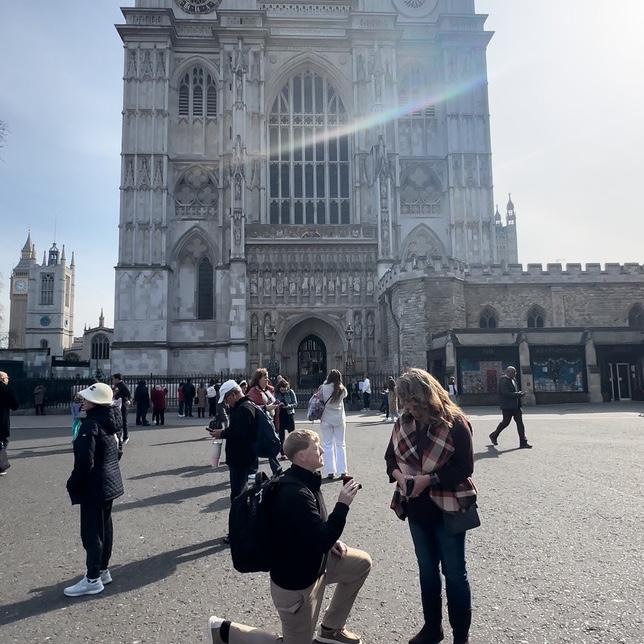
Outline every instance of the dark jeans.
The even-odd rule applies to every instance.
[[[363,393],[363,406],[366,410],[370,408],[370,398],[371,394],[367,392]]]
[[[184,410],[185,416],[192,417],[193,401],[191,400],[187,400],[185,401],[184,402]]]
[[[248,476],[252,473],[256,473],[258,469],[258,465],[257,463],[251,466],[240,466],[228,465],[231,489],[230,496],[232,500],[238,496],[241,492],[248,479]]]
[[[148,423],[147,419],[147,415],[149,407],[143,407],[137,406],[136,415],[136,425],[147,425]]]
[[[184,415],[184,410],[185,404],[183,400],[180,400],[178,403],[178,415]]]
[[[127,407],[124,401],[122,401],[122,435],[123,441],[127,441],[129,433],[128,432],[128,416]]]
[[[101,503],[82,503],[80,507],[80,516],[81,538],[83,546],[86,551],[87,578],[96,580],[100,575],[100,571],[108,568],[112,551],[113,535],[113,527],[111,515],[112,509],[112,501]]]
[[[494,432],[494,436],[498,439],[499,434],[508,426],[513,418],[516,422],[517,430],[521,444],[526,443],[527,442],[524,424],[522,418],[522,409],[516,410],[502,410],[503,418],[500,424],[499,424]]]
[[[153,421],[157,424],[164,425],[165,417],[165,410],[161,409],[161,410],[153,408]]]
[[[412,521],[408,521],[419,567],[422,604],[425,622],[430,631],[430,636],[438,639],[441,632],[442,616],[442,585],[439,564],[445,578],[449,619],[453,632],[455,643],[467,640],[471,621],[471,593],[467,574],[465,558],[465,534],[451,535],[447,533],[442,522],[425,525]]]
[[[35,407],[35,414],[38,415],[45,415],[45,409],[44,404],[36,404]]]
[[[217,403],[218,397],[216,396],[208,399],[209,407],[209,418],[211,418],[216,417],[217,409]]]
[[[199,407],[198,405],[197,410],[198,414],[198,418],[205,418],[205,407]]]

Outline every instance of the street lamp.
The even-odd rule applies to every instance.
[[[268,332],[268,335],[270,343],[270,358],[268,368],[269,376],[273,381],[279,373],[280,368],[279,364],[276,359],[275,350],[275,339],[277,334],[277,330],[275,328],[272,324]]]
[[[345,333],[347,340],[347,352],[345,374],[348,381],[353,370],[354,363],[352,353],[352,340],[354,335],[354,331],[350,323],[346,327]]]

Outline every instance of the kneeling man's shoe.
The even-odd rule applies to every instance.
[[[444,640],[444,633],[442,627],[437,634],[435,629],[431,629],[425,624],[421,630],[412,638],[409,640],[409,644],[438,644]]]
[[[87,595],[92,595],[101,593],[104,589],[104,585],[100,577],[96,579],[89,579],[86,575],[77,583],[64,589],[64,594],[69,597],[75,597]]]
[[[526,441],[524,442],[522,442],[519,447],[521,449],[532,449],[532,445],[531,445]]]
[[[345,628],[336,630],[321,626],[319,634],[314,641],[325,644],[361,644],[361,638],[357,635],[352,633]]]
[[[207,641],[213,644],[223,644],[228,641],[222,638],[222,627],[224,624],[225,620],[212,615],[209,619],[207,629],[208,637]]]

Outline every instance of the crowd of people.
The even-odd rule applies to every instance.
[[[373,564],[368,553],[349,547],[340,540],[352,505],[362,487],[351,475],[347,456],[345,402],[349,393],[338,370],[331,370],[315,394],[322,406],[319,433],[295,427],[297,396],[286,379],[280,376],[272,385],[267,369],[259,368],[249,382],[232,380],[195,387],[188,378],[180,388],[180,415],[191,417],[194,400],[199,418],[205,418],[206,408],[211,421],[207,429],[214,440],[225,440],[225,458],[229,473],[231,501],[237,499],[259,470],[260,416],[268,417],[279,440],[279,455],[269,461],[276,485],[270,499],[271,596],[283,628],[280,636],[213,615],[208,626],[212,644],[278,642],[300,644],[313,640],[325,644],[359,644],[362,639],[347,628],[347,619]],[[410,644],[431,644],[443,641],[442,596],[444,578],[449,620],[455,644],[468,644],[472,618],[471,595],[465,557],[466,532],[479,525],[473,471],[472,427],[457,402],[456,387],[445,388],[423,369],[409,369],[396,380],[389,378],[383,391],[383,413],[395,422],[384,456],[386,474],[395,487],[390,507],[401,520],[407,520],[418,564],[424,626],[409,640]],[[73,444],[74,466],[66,486],[72,503],[80,505],[80,534],[86,554],[86,573],[79,582],[63,590],[70,597],[98,594],[112,581],[109,565],[113,544],[112,503],[124,492],[119,463],[128,440],[128,407],[135,404],[137,424],[144,425],[151,405],[155,424],[163,425],[168,391],[157,384],[150,392],[144,379],[138,383],[133,397],[120,374],[114,374],[111,386],[97,381],[76,395]],[[514,418],[521,448],[529,448],[522,419],[521,402],[524,394],[517,385],[515,368],[508,367],[498,387],[503,419],[489,439],[496,446],[500,434]],[[0,454],[5,453],[9,437],[9,414],[18,404],[6,373],[0,372]],[[320,490],[323,479],[342,479],[342,486],[333,510],[329,513]],[[336,585],[334,596],[317,629],[325,586]],[[370,383],[365,376],[360,388],[365,406],[369,406]],[[0,460],[0,474],[6,473],[8,462]],[[280,461],[291,461],[285,472]]]

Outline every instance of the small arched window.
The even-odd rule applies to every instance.
[[[494,329],[498,327],[498,318],[496,313],[491,307],[486,307],[481,313],[479,319],[479,328],[484,329]]]
[[[202,320],[213,319],[214,315],[214,279],[213,266],[209,259],[204,257],[199,261],[197,279],[197,318]]]
[[[639,304],[635,304],[630,310],[628,316],[628,326],[631,328],[640,329],[644,329],[644,308]]]
[[[92,338],[91,345],[91,359],[96,360],[105,360],[109,359],[110,353],[110,345],[109,340],[104,334],[97,334]]]
[[[545,312],[539,306],[534,306],[529,310],[527,317],[527,328],[543,328],[545,325]]]
[[[188,117],[202,117],[205,115],[210,118],[216,117],[217,113],[217,89],[215,79],[209,74],[205,74],[204,70],[200,67],[195,67],[190,71],[185,73],[182,78],[179,85],[179,97],[178,112],[179,116]]]

